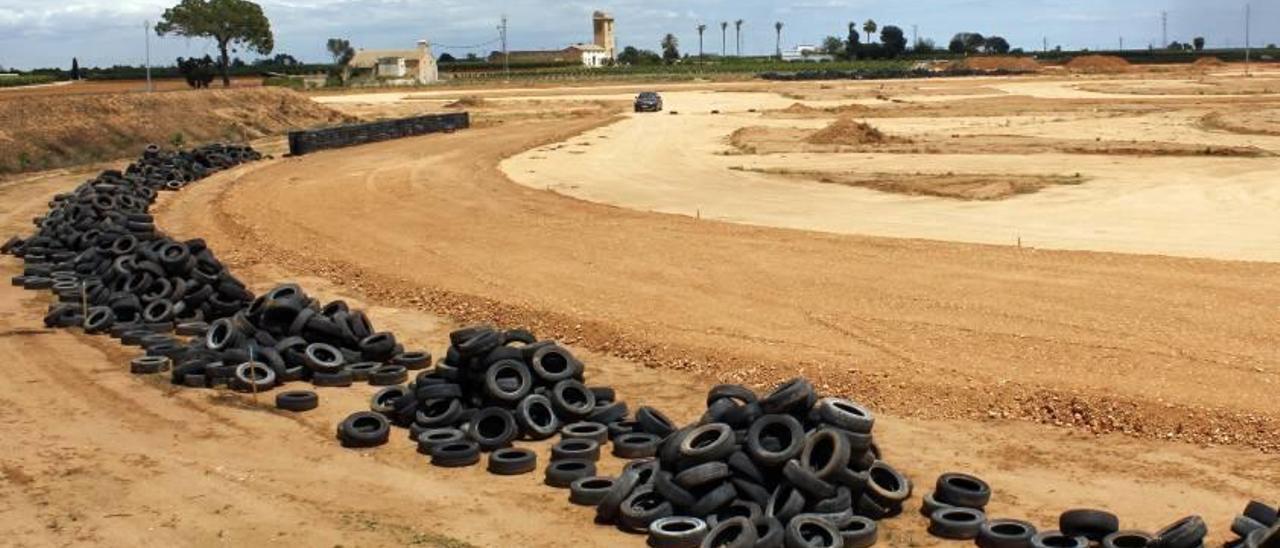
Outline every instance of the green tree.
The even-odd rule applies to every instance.
[[[722,31],[722,51],[721,56],[726,58],[727,54],[727,28],[729,24],[728,22],[723,22],[720,24]]]
[[[72,80],[80,80],[80,68],[78,62],[78,58],[73,58],[70,76]]]
[[[878,27],[877,23],[872,19],[868,19],[863,25],[863,30],[867,35],[867,43],[871,43],[871,35],[877,31]]]
[[[937,51],[936,43],[932,39],[926,38],[919,38],[913,46],[913,51],[917,53],[933,53]]]
[[[456,57],[449,53],[442,53],[438,59],[438,64],[446,64],[458,62],[457,61]]]
[[[215,40],[219,53],[219,65],[224,86],[229,87],[230,48],[237,46],[264,55],[270,54],[274,47],[274,39],[269,22],[259,5],[247,0],[181,0],[180,4],[165,10],[155,29],[158,35],[162,36],[170,34],[187,37],[209,38]]]
[[[1007,40],[999,36],[989,36],[984,41],[983,48],[988,53],[1007,54],[1011,48],[1011,47]]]
[[[953,53],[958,53],[971,54],[977,52],[986,45],[986,40],[984,36],[978,33],[964,32],[955,34],[949,44],[949,50]]]
[[[660,44],[662,51],[662,60],[668,64],[671,64],[679,60],[680,56],[678,48],[679,46],[678,39],[672,34],[668,33],[663,38]]]
[[[704,56],[704,33],[708,26],[704,24],[700,24],[696,26],[699,38],[699,59],[702,59]]]
[[[845,51],[845,57],[848,59],[852,59],[857,57],[860,47],[860,37],[858,29],[858,25],[854,22],[850,22],[848,25],[848,36]]]
[[[844,41],[835,36],[827,36],[822,43],[821,50],[825,53],[836,56],[841,56],[844,52]]]
[[[356,52],[348,40],[337,38],[329,38],[326,44],[326,49],[334,60],[334,64],[340,67],[346,65],[354,57]]]
[[[1193,46],[1196,51],[1204,51],[1206,41],[1204,37],[1195,37],[1193,40]]]
[[[881,31],[880,39],[886,50],[886,53],[890,56],[897,56],[906,50],[907,44],[907,40],[902,29],[893,25],[887,25]]]
[[[780,60],[782,56],[781,43],[781,37],[782,31],[784,27],[784,23],[780,22],[775,22],[776,44],[776,54]]]
[[[735,36],[736,56],[741,56],[741,28],[745,21],[742,19],[738,19],[734,22],[735,28]]]

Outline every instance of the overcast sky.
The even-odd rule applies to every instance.
[[[324,42],[328,37],[345,37],[359,48],[410,48],[417,39],[428,38],[440,52],[485,54],[494,48],[500,14],[510,17],[510,40],[512,49],[561,48],[570,43],[591,40],[590,13],[599,8],[616,16],[619,47],[632,45],[655,50],[663,33],[675,33],[685,51],[697,51],[696,24],[707,23],[706,50],[719,51],[719,22],[744,18],[743,53],[766,54],[774,50],[773,22],[784,22],[783,44],[818,43],[825,35],[842,34],[847,21],[872,19],[902,27],[910,39],[915,24],[921,35],[943,44],[958,30],[1004,35],[1016,48],[1039,49],[1043,39],[1066,48],[1115,48],[1123,35],[1125,47],[1142,47],[1160,40],[1160,12],[1169,12],[1169,40],[1206,36],[1210,47],[1244,44],[1244,2],[1189,0],[919,0],[910,3],[898,0],[599,0],[260,0],[275,32],[277,50],[308,61],[325,61]],[[0,66],[22,68],[53,66],[68,67],[73,56],[84,66],[140,64],[144,57],[143,20],[155,21],[172,0],[0,0]],[[1253,44],[1280,42],[1280,0],[1253,0]],[[152,60],[170,65],[175,57],[216,52],[208,40],[152,37]],[[729,47],[732,54],[733,32],[730,26]],[[443,47],[485,45],[470,49]]]

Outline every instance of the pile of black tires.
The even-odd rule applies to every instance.
[[[1234,519],[1231,530],[1239,537],[1227,544],[1228,548],[1280,548],[1280,519],[1278,515],[1280,508],[1257,501],[1250,501],[1241,515]]]
[[[153,357],[175,353],[178,342],[167,337],[179,323],[197,323],[229,317],[253,300],[251,292],[223,266],[201,240],[179,242],[158,233],[148,209],[160,191],[177,189],[212,173],[261,156],[249,147],[216,145],[178,153],[163,153],[153,146],[124,172],[108,170],[69,193],[58,195],[50,203],[49,213],[35,219],[36,233],[25,239],[15,237],[0,246],[0,251],[24,259],[24,273],[12,279],[12,283],[29,289],[50,290],[57,296],[44,320],[48,327],[83,327],[88,333],[107,333],[139,343],[145,339]],[[148,370],[155,366],[148,360],[138,366]]]
[[[678,428],[656,410],[641,407],[632,429],[660,437],[655,458],[633,461],[619,478],[595,478],[589,481],[613,483],[598,500],[597,521],[616,524],[624,530],[649,535],[650,545],[665,547],[725,546],[762,547],[867,547],[878,541],[877,521],[900,513],[913,488],[909,479],[884,461],[872,435],[874,416],[866,409],[845,399],[820,398],[808,380],[792,379],[762,397],[740,385],[720,385],[709,391],[706,412],[697,423]]]

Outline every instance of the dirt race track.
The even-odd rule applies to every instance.
[[[654,404],[686,421],[697,417],[706,387],[720,380],[762,387],[795,375],[809,375],[822,392],[848,395],[880,411],[877,440],[918,486],[912,509],[939,472],[961,470],[980,474],[996,487],[991,516],[1024,518],[1048,527],[1066,507],[1099,505],[1119,513],[1126,527],[1152,530],[1187,513],[1204,514],[1219,543],[1248,498],[1274,499],[1280,491],[1280,414],[1273,404],[1280,377],[1279,264],[1076,251],[1052,251],[808,231],[642,211],[578,199],[569,184],[553,189],[516,185],[498,166],[505,159],[622,127],[607,110],[554,118],[513,116],[495,106],[478,109],[475,130],[264,162],[223,173],[162,201],[157,223],[176,237],[203,237],[236,272],[262,290],[277,281],[297,280],[320,295],[369,306],[374,320],[416,345],[442,352],[448,330],[465,321],[525,326],[569,343],[586,358],[591,383],[613,384],[631,405]],[[333,439],[333,424],[363,406],[372,389],[321,389],[322,407],[301,417],[286,416],[247,396],[183,390],[126,374],[127,354],[108,340],[37,329],[46,297],[7,286],[0,289],[0,351],[0,417],[10,442],[0,460],[0,545],[236,545],[278,542],[301,545],[559,546],[569,537],[591,546],[642,546],[643,539],[591,524],[589,510],[568,506],[564,493],[539,485],[540,476],[493,478],[478,468],[452,472],[430,467],[404,436],[375,451],[342,450]],[[53,173],[0,184],[0,231],[23,232],[51,195],[72,187],[84,173]],[[932,546],[922,516],[911,512],[885,523],[884,546]],[[601,186],[611,172],[577,174],[574,184]],[[14,275],[18,262],[4,258],[0,271]]]

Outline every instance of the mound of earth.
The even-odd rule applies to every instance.
[[[1018,195],[1034,193],[1052,186],[1083,184],[1087,180],[1079,176],[997,174],[913,173],[873,173],[821,171],[806,171],[770,169],[740,169],[738,170],[779,175],[813,182],[865,188],[884,192],[916,196],[928,196],[969,201],[990,201],[1007,199]]]
[[[1225,66],[1228,64],[1217,57],[1199,57],[1193,64],[1193,66],[1200,67],[1220,67]]]
[[[805,141],[810,144],[827,145],[846,145],[879,144],[897,141],[892,137],[888,136],[874,127],[851,118],[840,118],[825,128],[810,135]]]
[[[960,67],[972,70],[993,71],[999,70],[1017,72],[1037,72],[1041,70],[1041,65],[1033,59],[1027,57],[1013,56],[980,56],[965,59],[959,63]]]
[[[151,143],[190,146],[221,141],[247,141],[292,130],[348,122],[356,119],[319,104],[296,92],[281,88],[258,88],[254,89],[196,90],[145,94],[131,93],[73,96],[29,96],[0,101],[0,174],[56,168],[129,156]]]
[[[455,109],[460,108],[476,108],[485,106],[487,102],[483,97],[475,96],[465,96],[455,101],[447,104],[446,103],[445,108],[451,108]]]
[[[1130,66],[1129,62],[1122,58],[1114,56],[1098,55],[1086,55],[1073,58],[1064,65],[1070,70],[1078,72],[1097,73],[1118,73],[1127,72]]]

